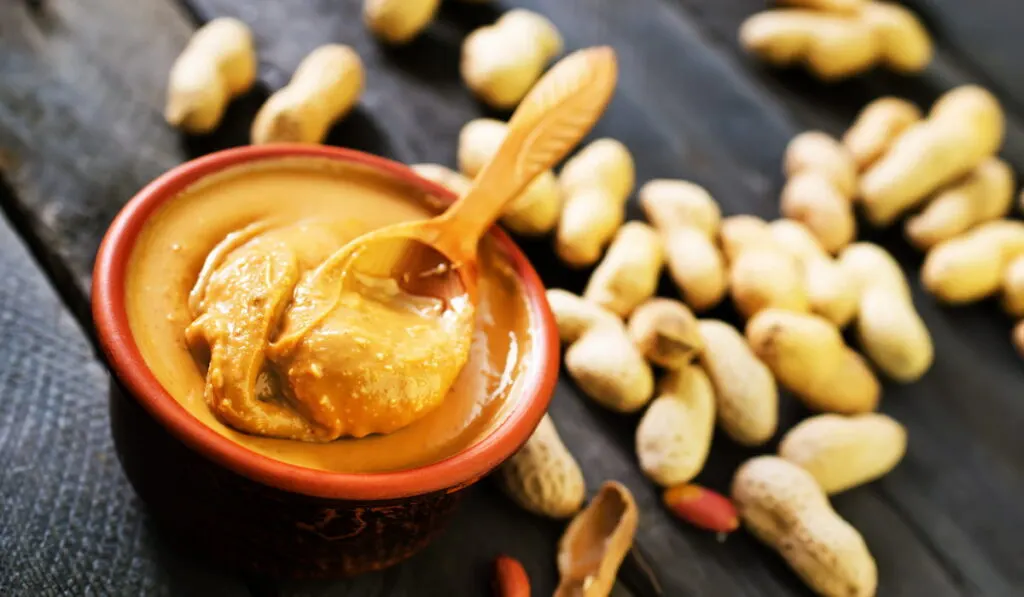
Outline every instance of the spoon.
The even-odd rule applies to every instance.
[[[449,302],[463,295],[476,304],[477,282],[477,249],[480,239],[500,215],[505,205],[519,194],[540,173],[550,168],[567,154],[593,126],[604,110],[614,90],[617,71],[615,53],[610,47],[596,47],[575,52],[554,65],[531,90],[511,117],[505,138],[497,151],[475,179],[471,188],[443,213],[431,219],[397,224],[378,229],[351,241],[329,259],[340,267],[343,287],[365,294],[382,281],[394,280],[404,293],[433,297]]]

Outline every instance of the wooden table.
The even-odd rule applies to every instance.
[[[504,551],[522,559],[535,582],[535,595],[548,594],[555,583],[554,545],[562,527],[519,512],[488,481],[473,489],[449,532],[422,554],[391,570],[337,583],[270,582],[215,568],[164,542],[120,472],[107,430],[106,374],[94,351],[87,301],[92,259],[103,230],[123,203],[149,180],[186,159],[247,141],[248,123],[268,92],[283,85],[300,59],[319,43],[342,42],[355,46],[367,66],[367,88],[356,111],[332,132],[328,141],[409,162],[453,163],[458,128],[483,111],[459,81],[457,63],[463,35],[513,5],[536,9],[558,24],[570,49],[605,42],[618,50],[622,76],[612,107],[593,134],[620,138],[636,154],[638,178],[679,177],[705,184],[727,212],[776,217],[781,152],[794,133],[813,127],[838,135],[868,100],[890,92],[928,105],[943,90],[967,82],[983,83],[997,93],[1010,115],[1004,157],[1024,173],[1024,80],[1017,65],[1024,51],[1024,7],[1016,0],[911,0],[940,44],[937,59],[923,76],[910,78],[879,72],[825,87],[799,72],[772,72],[746,58],[735,43],[738,24],[765,3],[757,0],[528,0],[476,7],[449,2],[425,36],[404,49],[378,46],[362,26],[357,0],[3,0],[0,4],[0,193],[0,339],[0,595],[433,596],[485,596],[491,558]],[[1024,595],[1024,368],[1008,342],[1010,323],[992,302],[950,310],[914,288],[914,298],[937,342],[936,366],[917,384],[886,386],[882,409],[909,427],[909,455],[885,480],[836,496],[834,506],[862,532],[879,564],[881,596]],[[591,492],[605,479],[619,479],[633,488],[642,510],[638,540],[667,596],[773,596],[810,594],[775,554],[741,531],[724,542],[676,522],[659,507],[657,490],[641,476],[632,451],[635,418],[617,416],[593,406],[563,378],[551,409],[569,447],[581,461]],[[167,70],[197,24],[221,14],[240,17],[254,29],[260,51],[260,87],[232,107],[221,130],[206,138],[186,138],[165,125],[161,116]],[[701,482],[724,491],[738,462],[754,454],[719,435]],[[579,291],[587,275],[559,267],[546,240],[522,243],[547,282]],[[921,260],[895,231],[867,234],[893,251],[914,279]],[[788,395],[782,400],[784,429],[805,414]],[[654,592],[635,582],[622,582],[616,594],[646,597]]]

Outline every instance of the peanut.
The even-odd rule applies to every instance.
[[[364,4],[363,16],[364,22],[370,31],[379,39],[392,44],[404,44],[410,41],[429,25],[433,19],[440,4],[440,0],[366,0]]]
[[[840,266],[860,289],[856,325],[858,341],[866,354],[879,369],[895,381],[908,382],[918,379],[927,371],[934,359],[933,343],[927,328],[914,307],[908,284],[899,266],[889,253],[879,246],[864,241],[848,246],[839,259]]]
[[[660,485],[666,487],[687,482],[697,476],[703,467],[709,452],[714,429],[715,415],[715,398],[711,383],[706,373],[698,365],[688,365],[669,373],[660,384],[660,395],[653,400],[637,427],[636,436],[636,450],[641,468],[648,477]]]
[[[905,226],[906,237],[918,248],[925,250],[942,241],[950,239],[980,223],[1004,217],[1012,207],[1015,178],[1012,170],[1007,163],[995,157],[991,157],[982,162],[962,179],[938,193],[919,214],[908,219]]]
[[[852,157],[848,150],[834,138],[821,131],[807,131],[794,137],[787,147],[784,157],[784,173],[791,177],[803,171],[815,171],[820,173],[832,184],[836,191],[846,198],[852,197],[856,191],[857,181],[857,169]]]
[[[828,255],[809,229],[801,223],[793,220],[781,219],[773,222],[768,226],[775,242],[785,249],[802,264],[804,283],[811,311],[824,317],[840,328],[845,327],[856,314],[858,302],[858,289],[842,270],[832,257]]]
[[[617,140],[605,138],[593,141],[568,161],[559,175],[559,186],[565,202],[556,234],[556,252],[563,261],[574,267],[584,267],[595,263],[624,220],[626,202],[633,188],[635,177],[633,160],[627,148]]]
[[[882,477],[897,465],[905,453],[907,445],[906,429],[898,422],[884,414],[867,413],[853,416],[826,414],[817,415],[804,420],[784,435],[779,446],[779,456],[809,472],[815,479],[826,494],[835,494]]]
[[[522,9],[513,9],[503,15],[492,25],[479,28],[468,35],[463,42],[460,69],[463,80],[475,95],[493,108],[509,109],[517,105],[540,77],[548,63],[562,51],[563,41],[554,24],[540,14]]]
[[[798,466],[774,456],[760,456],[747,461],[738,470],[732,483],[732,496],[744,524],[751,533],[778,552],[809,587],[822,597],[870,597],[876,594],[877,582],[876,564],[860,534],[833,510],[827,497],[810,474]]]
[[[783,66],[802,63],[806,65],[814,75],[826,81],[842,79],[865,71],[881,63],[898,72],[920,72],[931,61],[933,50],[929,35],[915,15],[902,6],[883,2],[870,2],[847,14],[801,9],[774,9],[755,14],[742,24],[739,36],[744,49],[772,65]]]
[[[278,142],[321,143],[332,125],[346,115],[356,103],[363,89],[364,83],[363,67],[360,58],[351,47],[335,44],[328,44],[315,49],[300,63],[288,85],[274,93],[265,103],[255,117],[251,130],[252,143],[257,144]]]
[[[961,178],[998,150],[1004,135],[1004,119],[1002,110],[996,98],[985,89],[975,86],[962,86],[949,91],[935,102],[927,119],[910,126],[892,143],[888,150],[863,174],[860,184],[860,194],[867,218],[877,226],[888,225],[905,212],[913,208],[941,187]]]
[[[663,503],[675,516],[699,528],[720,533],[729,533],[736,530],[740,524],[736,508],[728,498],[696,484],[685,484],[666,489],[663,495]]]
[[[639,191],[639,199],[647,217],[654,227],[664,232],[683,225],[694,227],[710,238],[717,237],[721,221],[720,208],[707,191],[698,185],[684,180],[664,179],[654,179],[644,184]]]
[[[736,260],[743,251],[754,248],[758,249],[766,245],[772,245],[773,241],[772,234],[767,222],[758,216],[746,214],[741,214],[727,217],[724,221],[720,232],[720,243],[725,256],[730,262]]]
[[[549,415],[545,415],[535,431],[520,450],[499,467],[497,475],[501,485],[509,497],[521,507],[533,513],[553,518],[566,518],[579,511],[585,497],[585,488],[583,474],[578,464],[563,443],[554,424]]]
[[[680,292],[683,299],[694,311],[700,312],[708,310],[719,304],[726,293],[728,280],[724,262],[717,248],[711,240],[694,227],[680,227],[665,235],[664,244],[666,259],[671,276]]]
[[[896,3],[873,1],[864,5],[860,12],[860,16],[874,31],[880,42],[882,59],[891,70],[903,73],[914,73],[923,71],[932,60],[934,50],[930,35],[916,15],[906,7]]]
[[[624,199],[632,193],[635,183],[635,167],[631,153],[621,142],[610,138],[601,138],[590,143],[568,160],[562,168],[559,175],[559,183],[566,197],[571,197],[573,193],[581,188],[599,186],[606,189],[615,197]]]
[[[615,326],[597,326],[587,331],[567,349],[565,356],[565,366],[570,375],[584,393],[605,407],[618,412],[628,413],[638,411],[650,401],[654,388],[653,374],[648,364],[633,344],[622,324]]]
[[[634,343],[641,352],[650,362],[668,369],[677,369],[687,365],[696,358],[703,346],[694,315],[683,303],[675,300],[655,297],[644,302],[633,311],[628,322],[628,332]]]
[[[782,5],[809,8],[818,10],[841,13],[855,13],[860,10],[869,0],[780,0],[777,4]]]
[[[996,292],[1001,286],[1005,270],[1011,262],[1024,253],[1024,223],[1010,220],[997,220],[982,224],[960,236],[940,243],[931,249],[925,259],[921,272],[921,279],[926,289],[942,301],[954,304],[961,304],[979,300]]]
[[[839,142],[822,132],[812,131],[795,136],[787,148],[783,166],[789,179],[781,193],[780,210],[785,217],[805,223],[828,253],[834,253],[851,242],[856,237],[856,225],[852,204],[852,197],[856,190],[856,167],[852,157]]]
[[[849,245],[838,257],[837,264],[856,287],[858,295],[871,286],[881,285],[908,298],[911,296],[909,286],[899,265],[893,257],[883,248],[875,244],[866,242],[860,242]]]
[[[193,134],[207,134],[219,125],[229,101],[249,90],[255,81],[257,66],[256,52],[251,31],[246,24],[234,18],[216,18],[197,30],[170,70],[164,115],[167,123]]]
[[[521,194],[507,205],[501,217],[501,223],[517,234],[536,236],[545,234],[554,229],[559,217],[562,201],[556,178],[549,169],[538,175]],[[457,158],[460,172],[468,178],[474,178],[496,152],[507,132],[507,124],[496,120],[483,118],[470,121],[460,130]]]
[[[861,295],[856,323],[856,329],[858,341],[865,353],[880,370],[893,380],[906,383],[919,379],[930,367],[934,359],[934,348],[929,331],[915,309],[912,301],[882,286],[868,287]]]
[[[733,301],[740,313],[746,318],[751,317],[763,309],[777,307],[801,312],[809,310],[809,302],[798,265],[789,254],[781,251],[766,249],[743,252],[732,264],[730,272],[730,290]]]
[[[733,440],[742,445],[753,446],[764,444],[774,435],[778,422],[778,396],[775,380],[770,371],[753,353],[741,334],[729,324],[716,320],[701,320],[698,325],[704,345],[700,360],[715,390],[717,422]]]
[[[416,174],[423,178],[436,183],[446,188],[457,196],[461,196],[467,192],[471,186],[472,181],[461,174],[442,165],[426,163],[412,165],[411,168]]]
[[[653,372],[643,356],[631,340],[621,320],[607,309],[561,290],[548,290],[547,294],[562,340],[570,344],[565,356],[566,370],[584,393],[607,408],[621,412],[634,412],[640,409],[651,399],[654,389]]]
[[[529,578],[522,564],[517,560],[509,556],[503,555],[497,558],[495,562],[495,570],[494,587],[495,597],[530,597],[530,585]]]
[[[865,170],[887,151],[890,146],[907,128],[921,120],[922,116],[920,109],[908,101],[894,97],[883,97],[873,101],[863,108],[852,125],[843,136],[842,142],[852,156],[859,170]]]
[[[1002,304],[1006,312],[1012,316],[1019,318],[1024,316],[1024,256],[1019,256],[1012,261],[1006,269],[1003,276],[1002,290],[1003,294],[1002,299]]]
[[[561,341],[568,344],[574,343],[590,328],[600,326],[613,326],[621,325],[621,321],[615,314],[596,304],[584,300],[580,297],[562,289],[549,289],[546,293],[547,300],[557,324]]]
[[[743,22],[738,36],[744,49],[767,63],[777,66],[805,64],[812,74],[826,81],[841,79],[871,69],[879,59],[880,45],[873,30],[865,21],[845,15],[826,13],[803,9],[774,9],[757,13]]]
[[[722,244],[726,254],[730,256],[729,285],[730,294],[738,311],[747,319],[765,308],[776,307],[797,311],[808,311],[810,307],[804,282],[804,275],[799,261],[775,242],[765,222],[754,216],[731,216],[723,221],[721,233]]]
[[[834,186],[818,172],[808,171],[799,173],[788,179],[780,194],[780,210],[783,216],[803,223],[811,230],[819,241],[830,253],[834,253],[854,240],[856,236],[856,223],[851,200],[839,194]]]
[[[642,222],[629,222],[619,230],[605,257],[592,274],[583,295],[585,299],[600,305],[621,316],[626,316],[641,303],[654,295],[663,263],[663,251],[660,237],[654,229]]]
[[[796,313],[778,309],[768,309],[758,313],[747,323],[746,336],[752,350],[770,369],[779,383],[791,390],[808,408],[818,411],[849,413],[869,412],[877,407],[880,391],[879,383],[862,358],[845,344],[837,328],[829,321],[816,315]]]
[[[627,487],[615,481],[606,481],[587,507],[572,520],[559,541],[557,561],[560,577],[560,582],[552,597],[605,597],[611,593],[619,567],[632,546],[638,523],[638,508],[634,498]]]
[[[721,216],[718,206],[704,189],[690,182],[679,180],[657,179],[647,183],[639,190],[639,200],[646,217],[663,236],[665,257],[669,271],[686,304],[696,311],[704,311],[718,304],[725,295],[727,287],[727,273],[723,259],[714,242],[718,232]]]

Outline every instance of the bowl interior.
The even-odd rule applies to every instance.
[[[253,480],[292,492],[321,497],[356,500],[384,500],[460,487],[477,480],[514,452],[530,435],[545,411],[558,374],[558,338],[541,281],[523,254],[503,232],[496,228],[490,233],[519,281],[530,313],[532,353],[524,364],[522,387],[505,417],[482,439],[448,458],[420,467],[381,473],[336,473],[288,464],[257,453],[211,429],[192,415],[160,385],[144,360],[132,336],[125,309],[125,279],[130,256],[139,233],[150,216],[166,201],[207,176],[232,168],[265,160],[304,157],[335,160],[373,169],[448,203],[455,198],[449,191],[415,175],[408,167],[385,159],[350,150],[321,146],[269,145],[226,150],[186,163],[168,172],[140,191],[118,214],[104,238],[97,257],[93,280],[93,310],[101,346],[117,379],[154,418],[182,442],[217,463]]]

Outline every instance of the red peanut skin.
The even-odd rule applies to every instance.
[[[516,559],[506,555],[501,555],[495,560],[494,597],[530,597],[530,587],[529,578],[522,564]]]
[[[699,528],[720,533],[728,533],[738,529],[739,521],[737,511],[731,500],[714,491],[695,484],[684,484],[667,489],[663,495],[664,504],[675,516]]]

